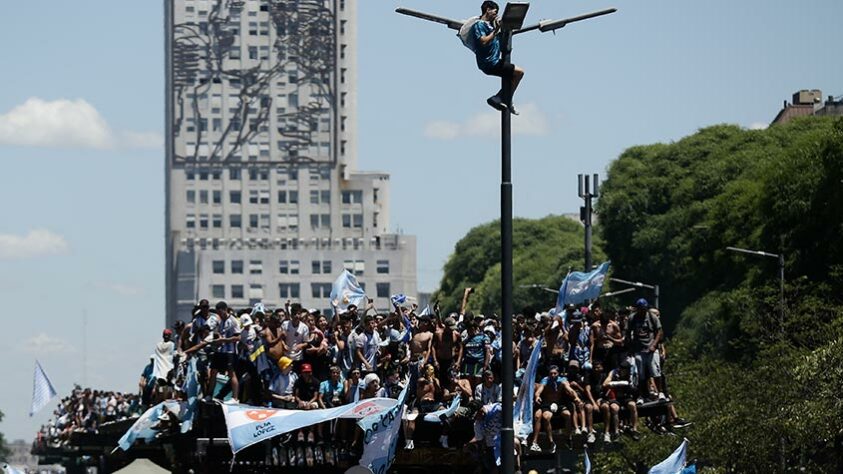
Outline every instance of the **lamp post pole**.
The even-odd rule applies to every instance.
[[[512,214],[511,141],[511,128],[512,78],[511,74],[504,74],[501,79],[503,96],[508,108],[501,112],[501,217],[500,225],[501,233],[501,281],[502,303],[502,364],[502,395],[501,462],[502,472],[511,473],[515,472],[514,446],[513,393],[514,381],[512,348],[513,340],[513,326],[512,321],[513,307]],[[511,61],[512,30],[503,30],[500,37],[501,59],[506,71]]]

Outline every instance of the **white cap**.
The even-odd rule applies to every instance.
[[[246,314],[244,314],[244,315],[240,317],[240,325],[243,326],[251,325],[254,323],[253,322],[250,316]]]

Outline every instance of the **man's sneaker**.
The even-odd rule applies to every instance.
[[[502,111],[506,110],[506,106],[503,102],[502,98],[498,95],[494,95],[487,99],[487,104],[497,110]]]
[[[591,431],[588,435],[587,439],[587,443],[591,444],[596,442],[596,433],[593,431]]]
[[[690,425],[692,423],[680,418],[676,418],[671,425],[674,428],[679,429],[684,428]]]
[[[641,437],[639,432],[636,430],[632,430],[629,434],[632,439],[637,442],[638,441],[639,441]]]
[[[605,432],[603,438],[603,442],[608,444],[612,442],[612,437],[610,433],[609,432]]]
[[[520,441],[521,446],[523,446],[526,451],[527,445],[527,440],[526,438],[522,438]]]
[[[582,434],[581,428],[577,427],[574,432],[574,435],[578,436]]]
[[[539,443],[533,442],[530,448],[531,453],[532,452],[536,452],[540,453],[542,451],[540,446],[537,444]]]
[[[413,440],[409,439],[411,440],[406,440],[404,449],[407,450],[413,450],[414,448],[414,444]]]
[[[513,115],[520,115],[518,111],[516,109],[514,105],[515,104],[510,104],[509,107],[510,113]]]
[[[555,443],[552,442],[551,444],[550,451],[548,451],[552,454],[555,454],[556,450],[557,447]]]
[[[636,400],[636,404],[639,406],[643,405],[644,403],[644,399],[641,397],[640,397]]]
[[[225,401],[222,403],[229,405],[235,405],[241,403],[236,398],[232,398],[230,399]]]
[[[667,401],[667,398],[663,392],[659,392],[658,395],[658,400],[661,401]]]
[[[448,436],[444,435],[441,435],[439,439],[440,443],[443,448],[447,449],[449,448],[448,441]]]

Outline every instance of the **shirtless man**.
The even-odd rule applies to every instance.
[[[594,340],[594,349],[591,353],[591,358],[592,368],[597,360],[602,362],[604,368],[610,370],[616,367],[616,358],[617,348],[620,348],[624,342],[623,334],[619,325],[611,319],[609,312],[595,309],[599,316],[599,319],[593,323],[591,327]]]
[[[429,316],[422,316],[418,318],[419,324],[418,330],[411,339],[409,345],[411,363],[418,361],[420,366],[427,365],[433,358],[432,349],[433,335],[431,332],[431,322]]]
[[[552,365],[549,369],[548,375],[541,380],[535,391],[535,403],[539,408],[535,411],[533,441],[529,451],[536,452],[542,452],[537,440],[543,423],[548,437],[551,441],[551,453],[555,453],[556,447],[552,435],[552,418],[561,417],[563,424],[570,435],[570,428],[571,412],[568,407],[571,401],[576,407],[581,407],[583,402],[569,384],[567,378],[560,375],[558,366]]]
[[[452,317],[448,317],[441,326],[437,327],[433,335],[434,363],[438,370],[438,376],[440,380],[447,380],[449,372],[454,362],[454,351],[460,343],[459,333],[456,331],[457,327],[456,321]]]
[[[425,372],[420,375],[417,381],[416,393],[417,397],[416,402],[416,406],[412,408],[407,418],[405,429],[405,449],[410,450],[414,449],[413,436],[416,423],[416,418],[420,415],[422,416],[442,408],[441,399],[442,388],[438,379],[435,375],[435,368],[430,364],[425,366]]]

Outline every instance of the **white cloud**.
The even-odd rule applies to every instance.
[[[40,229],[30,231],[26,236],[21,236],[9,234],[0,234],[0,260],[22,259],[52,255],[62,254],[68,252],[69,246],[63,237],[46,230]]]
[[[475,115],[462,122],[457,122],[441,120],[429,122],[424,128],[424,137],[442,140],[451,140],[466,137],[479,137],[498,136],[500,131],[500,113],[490,110]],[[518,107],[519,115],[512,117],[512,131],[513,135],[543,136],[548,134],[550,130],[548,119],[535,103],[528,103]]]
[[[764,122],[756,122],[749,125],[749,129],[752,130],[763,130],[768,128],[769,124]]]
[[[124,131],[115,133],[96,109],[89,103],[82,99],[71,100],[61,99],[49,101],[33,96],[4,114],[0,114],[0,145],[32,146],[37,147],[105,149],[120,148],[161,148],[164,140],[157,133]]]
[[[42,332],[21,342],[19,345],[20,350],[29,353],[40,355],[54,353],[74,353],[76,349],[66,341],[62,339],[54,337]]]
[[[100,282],[95,284],[96,288],[113,292],[121,296],[128,297],[135,296],[139,296],[143,294],[144,290],[142,287],[129,284],[114,282]]]

